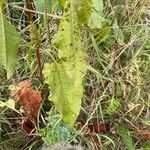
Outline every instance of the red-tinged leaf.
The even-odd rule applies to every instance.
[[[138,134],[144,138],[145,139],[150,140],[150,131],[142,130],[141,132],[140,130]]]
[[[105,124],[101,122],[98,118],[92,118],[86,126],[85,125],[85,123],[81,122],[77,122],[76,126],[74,127],[78,130],[79,130],[83,128],[84,125],[85,127],[84,126],[83,132],[86,136],[87,135],[90,133],[103,133],[110,132],[110,128],[108,124]]]
[[[110,128],[108,124],[101,123],[101,121],[97,118],[92,118],[86,126],[84,122],[77,122],[76,126],[74,127],[78,130],[81,130],[82,128],[82,134],[83,132],[84,136],[90,138],[90,139],[92,142],[94,146],[95,150],[99,150],[101,149],[100,144],[100,138],[97,133],[99,133],[104,132],[102,133],[110,132]]]
[[[150,140],[150,130],[138,130],[140,129],[137,130],[134,132],[136,136],[137,136],[143,139]]]
[[[32,121],[28,119],[24,119],[26,120],[22,120],[21,124],[20,122],[21,129],[22,129],[27,133],[31,135],[35,133],[36,130],[34,125]]]
[[[20,82],[16,85],[15,89],[11,92],[13,94],[11,94],[15,99],[16,100],[20,102],[18,103],[20,103],[23,110],[25,116],[35,122],[36,120],[37,115],[40,105],[41,97],[40,92],[34,90],[34,88],[33,90],[31,86],[31,82],[30,80],[27,80]]]
[[[100,121],[98,118],[93,118],[90,120],[90,124],[89,122],[88,127],[91,131],[92,132],[98,133],[103,132],[105,133],[110,131],[110,129],[108,125],[101,122]]]

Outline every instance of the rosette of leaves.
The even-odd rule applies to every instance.
[[[59,115],[52,115],[50,112],[47,118],[48,123],[46,127],[45,128],[40,130],[40,132],[42,136],[44,143],[47,143],[45,144],[49,145],[62,141],[66,141],[70,139],[76,134],[76,129],[71,126],[65,123],[61,120],[60,121]]]

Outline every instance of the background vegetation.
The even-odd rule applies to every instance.
[[[111,150],[146,150],[150,149],[150,95],[149,93],[150,87],[150,4],[148,0],[111,0],[83,0],[79,1],[75,0],[36,0],[32,1],[28,0],[8,0],[6,1],[0,0],[0,84],[0,149],[5,150],[37,150],[43,143],[52,144],[62,140],[74,144],[80,144],[88,150],[103,150],[107,149]],[[19,109],[19,104],[12,100],[11,92],[15,85],[20,82],[28,79],[32,80],[32,88],[41,93],[42,98],[36,119],[32,128],[37,131],[31,134],[27,130],[19,125],[23,117]]]

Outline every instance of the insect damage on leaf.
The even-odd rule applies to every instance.
[[[41,95],[40,92],[34,90],[31,85],[31,81],[30,80],[27,80],[20,82],[16,85],[15,89],[11,91],[11,94],[14,99],[20,103],[23,115],[27,118],[23,120],[22,121],[22,127],[27,133],[34,127],[28,127],[29,124],[33,124],[34,123],[31,123],[36,121],[37,114],[40,106],[41,99]],[[33,125],[29,125],[31,126]]]
[[[86,54],[83,47],[82,42],[82,38],[80,34],[80,27],[77,12],[78,14],[78,10],[77,8],[78,4],[78,0],[73,0],[75,1],[67,1],[64,7],[63,19],[60,21],[58,32],[56,36],[53,40],[52,43],[57,47],[58,53],[58,60],[52,63],[48,63],[44,65],[43,74],[45,78],[45,83],[47,83],[48,84],[51,91],[51,96],[50,94],[49,98],[54,104],[57,110],[61,115],[64,122],[68,124],[73,125],[77,118],[79,114],[81,105],[81,100],[83,96],[83,89],[82,82],[86,72]],[[71,12],[70,9],[74,10],[74,12]]]

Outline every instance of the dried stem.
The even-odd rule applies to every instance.
[[[40,76],[40,80],[43,85],[43,78],[42,71],[41,60],[39,46],[39,42],[37,41],[40,41],[34,38],[35,36],[36,38],[35,32],[37,31],[33,29],[35,28],[33,21],[33,13],[31,12],[27,12],[28,19],[30,23],[30,36],[33,46],[34,51],[35,49],[36,56],[38,67],[39,72]],[[32,9],[31,1],[29,0],[24,1],[26,2],[26,8],[28,9]]]
[[[42,71],[41,58],[40,53],[39,46],[35,49],[37,61],[40,77],[40,80],[43,86],[43,76]]]
[[[11,6],[17,9],[22,10],[26,12],[30,12],[42,15],[46,15],[45,14],[44,12],[41,12],[33,10],[26,8],[22,7],[12,4],[11,5],[9,4]],[[51,17],[55,19],[62,19],[62,16],[60,16],[52,14],[47,13],[47,16],[50,17]]]

